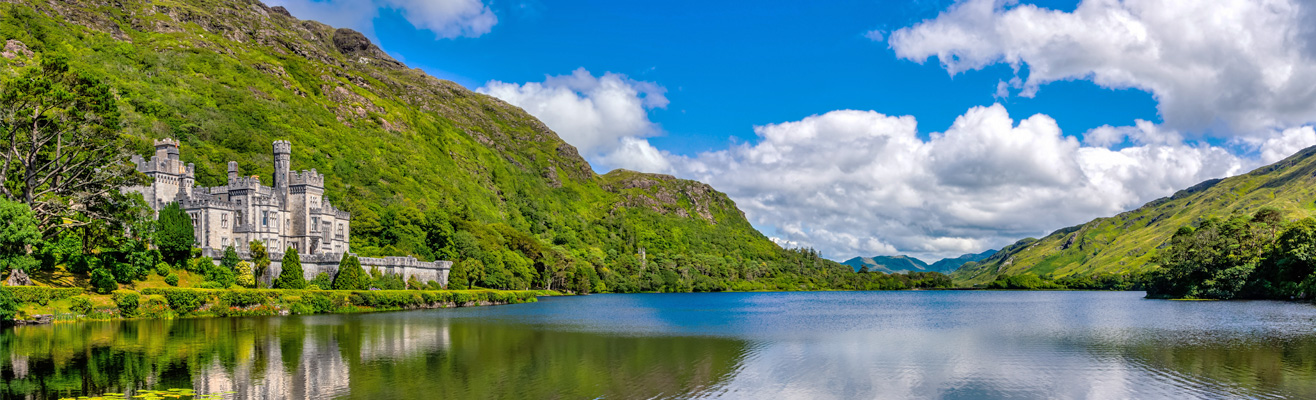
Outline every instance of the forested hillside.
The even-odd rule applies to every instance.
[[[272,181],[271,141],[285,139],[293,142],[292,167],[325,173],[327,194],[334,204],[353,213],[352,249],[363,255],[403,255],[459,261],[454,276],[474,286],[501,288],[551,287],[583,291],[782,289],[890,287],[833,262],[821,259],[811,250],[784,250],[753,229],[727,196],[702,183],[625,170],[598,176],[573,147],[520,108],[428,75],[392,59],[358,32],[294,18],[281,8],[270,8],[255,0],[0,1],[0,39],[6,42],[0,70],[8,78],[48,57],[67,57],[71,70],[107,84],[118,102],[122,131],[134,153],[147,155],[152,139],[180,139],[184,161],[195,163],[200,186],[224,183],[227,161],[236,159],[245,175],[258,175],[265,185]],[[83,238],[84,246],[95,247],[94,239]]]
[[[1170,247],[1172,238],[1183,228],[1194,228],[1211,219],[1227,220],[1239,216],[1249,217],[1264,208],[1273,208],[1278,216],[1271,229],[1280,229],[1296,221],[1316,214],[1316,147],[1305,149],[1286,159],[1239,176],[1207,181],[1167,197],[1152,201],[1137,209],[1106,218],[1099,218],[1084,224],[1058,230],[1042,239],[1027,238],[1007,247],[982,262],[966,264],[952,275],[960,285],[985,284],[1001,277],[1031,274],[1042,278],[1093,277],[1115,281],[1141,279],[1139,275],[1156,271]]]

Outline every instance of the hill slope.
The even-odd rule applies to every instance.
[[[471,279],[491,287],[561,286],[586,277],[587,286],[625,290],[713,290],[741,281],[745,288],[791,288],[836,285],[848,269],[805,252],[783,250],[752,228],[730,199],[706,185],[665,176],[618,171],[599,177],[577,151],[536,119],[517,107],[412,69],[388,56],[359,33],[292,17],[287,11],[252,0],[127,0],[109,3],[91,0],[0,0],[0,38],[19,51],[0,59],[0,74],[8,74],[49,54],[66,54],[75,68],[109,82],[119,96],[126,135],[141,155],[149,152],[150,140],[171,137],[181,140],[184,161],[196,163],[199,185],[216,185],[225,181],[226,161],[236,160],[245,175],[258,175],[268,185],[272,174],[271,141],[291,139],[293,169],[316,169],[326,175],[327,196],[337,205],[353,213],[352,248],[365,255],[413,254],[423,259],[477,260]]]
[[[929,265],[923,261],[913,257],[900,255],[894,256],[856,257],[841,263],[850,266],[856,271],[865,266],[869,267],[869,271],[878,271],[886,273],[912,272],[924,272],[929,271]]]
[[[1292,220],[1316,214],[1316,147],[1305,149],[1286,159],[1239,176],[1206,181],[1168,197],[1152,201],[1137,209],[1106,218],[1099,218],[1084,224],[1058,230],[1041,239],[1023,239],[979,263],[969,264],[954,272],[953,276],[959,284],[980,284],[992,281],[998,275],[1010,276],[1026,273],[1056,277],[1144,272],[1154,267],[1151,262],[1158,249],[1163,247],[1179,227],[1197,223],[1208,217],[1226,217],[1236,213],[1250,214],[1263,207],[1274,207],[1283,211],[1286,219]]]

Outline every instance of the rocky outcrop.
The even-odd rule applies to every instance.
[[[696,217],[712,224],[719,223],[713,210],[734,210],[739,213],[733,202],[723,194],[715,190],[710,186],[701,182],[679,179],[670,175],[641,173],[625,170],[617,170],[605,175],[603,187],[607,190],[622,195],[622,200],[617,206],[628,207],[645,208],[664,215],[673,215],[684,218]]]

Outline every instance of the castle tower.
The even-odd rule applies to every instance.
[[[282,195],[286,195],[289,184],[290,158],[291,154],[291,142],[284,140],[273,142],[274,168],[274,175],[273,180],[275,191]]]
[[[239,167],[237,161],[228,161],[228,180],[229,184],[235,183],[239,177]]]

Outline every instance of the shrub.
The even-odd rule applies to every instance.
[[[232,306],[243,307],[271,302],[278,297],[279,292],[275,291],[259,290],[229,290],[221,293],[218,298]]]
[[[289,247],[285,253],[282,262],[282,268],[280,274],[272,286],[278,289],[304,289],[307,283],[304,277],[304,272],[300,263],[299,257],[295,249]]]
[[[315,290],[332,288],[333,280],[332,276],[326,272],[322,272],[317,274],[315,278],[310,281],[310,286],[306,287],[309,291],[313,285],[318,288]]]
[[[233,270],[221,265],[212,265],[206,272],[206,281],[218,284],[219,288],[226,288],[234,285],[236,279]]]
[[[364,290],[369,288],[369,280],[361,266],[358,258],[345,252],[343,258],[340,264],[337,273],[334,277],[333,282],[333,290]]]
[[[90,313],[93,307],[93,305],[89,297],[85,296],[77,296],[70,299],[70,311],[76,314],[86,315]]]
[[[37,225],[35,214],[28,205],[0,197],[0,220],[7,222],[0,225],[0,269],[6,270],[13,269],[29,271],[34,269],[41,264],[29,253],[28,249],[42,241]]]
[[[195,288],[204,289],[224,289],[225,287],[216,282],[210,281],[206,281],[199,284],[195,285]]]
[[[169,312],[170,308],[167,300],[164,296],[158,295],[147,295],[142,297],[137,310],[139,316],[147,318],[160,318],[169,316]]]
[[[108,294],[117,289],[118,287],[113,275],[106,268],[98,268],[92,272],[90,279],[93,286],[96,292],[102,294]]]
[[[187,270],[194,273],[203,274],[205,273],[215,265],[213,259],[209,257],[200,257],[191,259],[187,263]]]
[[[148,295],[159,295],[163,296],[169,306],[174,310],[181,313],[187,313],[195,310],[210,300],[213,295],[212,291],[200,289],[172,288],[149,288],[142,290],[142,293]]]
[[[161,262],[156,264],[155,269],[155,273],[162,277],[166,277],[172,273],[172,267],[167,263]]]
[[[246,288],[254,288],[256,282],[253,273],[251,263],[244,261],[239,261],[234,268],[235,282],[238,286]]]
[[[322,289],[319,285],[315,284],[310,284],[304,289],[307,290],[322,290]]]
[[[124,317],[132,317],[137,315],[137,310],[139,303],[140,294],[138,292],[127,290],[117,290],[113,292],[113,299]]]
[[[177,274],[170,272],[166,277],[165,275],[164,281],[171,286],[177,286],[180,278]]]
[[[4,290],[0,290],[0,321],[8,320],[12,320],[17,313],[18,305],[9,291]]]

